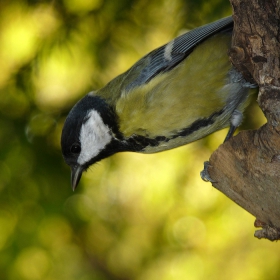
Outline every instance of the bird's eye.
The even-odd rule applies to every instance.
[[[74,154],[79,154],[81,150],[81,148],[79,144],[73,144],[70,149],[71,153]]]

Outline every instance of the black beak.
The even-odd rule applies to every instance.
[[[74,192],[75,190],[76,189],[81,178],[83,172],[83,168],[80,166],[78,165],[71,168],[71,178],[72,188]]]

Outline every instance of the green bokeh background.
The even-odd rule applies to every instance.
[[[114,77],[124,71],[143,55],[170,40],[181,32],[231,14],[231,9],[228,1],[168,0],[63,0],[53,1],[1,0],[0,5],[0,183],[0,279],[9,280],[67,280],[84,280],[133,279],[137,280],[218,279],[238,280],[279,279],[280,271],[280,244],[254,238],[253,217],[206,183],[201,180],[199,174],[204,162],[223,140],[227,131],[221,131],[195,143],[170,151],[153,155],[141,155],[130,153],[117,154],[93,167],[85,174],[77,191],[73,193],[70,186],[70,171],[63,161],[60,150],[60,134],[67,113],[76,101],[90,90],[101,87]],[[249,109],[243,128],[256,128],[266,121],[254,102]]]

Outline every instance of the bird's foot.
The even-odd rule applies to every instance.
[[[217,182],[213,180],[210,176],[208,172],[208,168],[210,165],[209,161],[205,161],[204,164],[204,168],[200,173],[200,175],[203,181],[204,180],[206,182],[216,183]]]

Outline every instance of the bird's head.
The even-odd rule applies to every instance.
[[[72,172],[71,176],[72,188],[75,190],[84,171],[91,165],[117,152],[125,150],[118,128],[117,121],[117,117],[114,111],[106,102],[106,101],[93,93],[89,93],[74,106],[67,117],[62,131],[61,142],[62,153],[66,163],[71,167]]]

